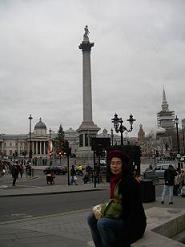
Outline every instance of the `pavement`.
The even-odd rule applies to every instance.
[[[87,216],[92,209],[88,208],[87,209],[71,211],[69,212],[49,215],[38,217],[32,217],[23,219],[4,222],[0,222],[0,246],[3,247],[57,247],[87,247],[91,237],[89,229],[86,220]],[[10,186],[3,186],[3,181],[0,185],[0,198],[5,197],[48,194],[59,193],[70,193],[99,190],[107,190],[109,185],[106,183],[97,184],[96,188],[94,188],[93,184],[82,184],[70,186],[62,184],[62,185],[43,186],[37,187],[39,186],[18,185],[14,187]],[[185,199],[177,195],[174,199],[174,204],[169,207],[173,208],[185,208]],[[156,202],[144,203],[145,209],[156,207],[160,207],[164,208],[169,206],[168,204],[161,205],[160,198],[156,198]],[[34,177],[31,179],[35,179],[38,177]]]

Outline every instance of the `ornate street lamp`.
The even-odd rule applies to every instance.
[[[134,119],[132,114],[131,113],[129,119],[126,120],[128,121],[130,125],[130,129],[128,129],[124,126],[123,125],[123,121],[121,117],[120,119],[116,113],[115,114],[113,120],[112,118],[112,122],[114,125],[115,130],[118,134],[120,131],[121,135],[121,146],[123,146],[123,133],[124,131],[131,132],[133,129],[133,124],[135,120],[136,122],[136,119]]]
[[[179,132],[178,128],[179,120],[177,116],[177,114],[175,118],[174,121],[175,119],[176,131],[177,145],[177,151],[178,165],[178,169],[180,169],[180,164],[179,160],[180,154],[180,149],[179,136]]]
[[[32,155],[32,148],[31,135],[31,122],[33,118],[32,119],[31,113],[28,119],[29,119],[29,144],[30,142],[29,149],[29,157],[31,163]]]

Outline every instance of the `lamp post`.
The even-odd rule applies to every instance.
[[[62,152],[59,152],[60,166],[61,164],[61,162]]]
[[[179,132],[178,128],[179,120],[177,116],[177,114],[175,118],[176,131],[177,145],[177,157],[179,157],[180,153],[180,149],[179,136]],[[180,165],[179,158],[178,159],[178,169],[180,169]]]
[[[68,185],[70,185],[70,163],[69,160],[70,162],[69,158],[71,154],[71,148],[69,147],[69,143],[66,139],[64,142],[64,154],[66,154],[67,158],[67,166],[68,180]]]
[[[50,127],[49,131],[49,135],[48,148],[49,160],[49,164],[51,167],[52,163],[52,151],[53,153],[52,146],[51,132],[52,131]]]
[[[113,137],[114,139],[113,130],[111,127],[111,146],[113,146],[113,141],[114,143]]]
[[[182,130],[182,135],[183,149],[183,155],[185,155],[185,129],[183,127]]]
[[[131,132],[133,130],[133,126],[132,128],[134,121],[136,121],[133,117],[133,116],[131,113],[129,119],[126,120],[130,123],[130,129],[128,129],[123,125],[123,121],[121,117],[120,119],[116,113],[115,114],[113,120],[112,118],[112,122],[114,125],[115,130],[118,134],[120,131],[121,135],[121,146],[123,146],[123,133],[124,131]]]
[[[31,113],[28,119],[29,119],[29,144],[30,142],[29,149],[29,157],[31,163],[32,155],[32,148],[31,135],[31,122],[33,118],[32,119]]]

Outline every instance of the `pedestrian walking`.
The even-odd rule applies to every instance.
[[[24,171],[24,169],[22,163],[17,163],[18,171],[18,175],[19,173],[21,178],[22,178]]]
[[[55,184],[54,177],[55,179],[55,175],[53,169],[52,169],[49,167],[46,171],[46,181],[48,185],[50,182],[50,185]]]
[[[181,170],[181,190],[180,195],[183,197],[185,197],[185,171],[183,170]]]
[[[14,164],[11,169],[12,178],[13,178],[12,186],[15,186],[16,181],[18,177],[18,172],[19,174],[18,168],[16,164]]]
[[[73,164],[70,171],[71,179],[71,185],[73,185],[73,184],[77,185],[77,179],[75,167]]]
[[[176,177],[177,173],[175,169],[172,165],[169,165],[168,169],[166,171],[165,169],[164,176],[164,185],[162,194],[161,203],[162,204],[164,204],[165,200],[165,197],[168,193],[169,197],[169,205],[172,204],[173,204],[173,194],[175,179],[175,175]]]
[[[29,162],[26,166],[26,177],[29,177],[27,176],[31,177],[31,166]]]
[[[110,165],[110,199],[107,203],[103,203],[94,207],[87,219],[91,232],[95,247],[130,247],[130,244],[134,242],[143,236],[146,226],[146,218],[144,210],[142,203],[140,192],[140,184],[134,177],[132,173],[131,168],[128,157],[124,155],[121,151],[117,150],[113,150],[108,154],[108,158]]]
[[[182,186],[182,173],[180,168],[179,170],[178,168],[177,173],[175,177],[174,184],[173,194],[176,196],[180,195],[181,190]]]

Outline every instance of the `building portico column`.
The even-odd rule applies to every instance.
[[[46,142],[44,140],[44,156],[46,153]]]
[[[34,141],[32,141],[32,155],[33,155],[35,150],[34,149]]]
[[[42,142],[40,140],[40,156],[42,153]]]

